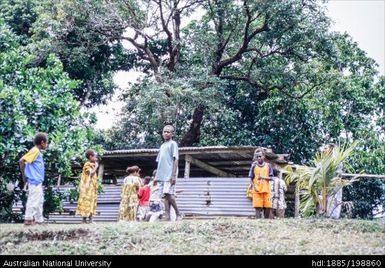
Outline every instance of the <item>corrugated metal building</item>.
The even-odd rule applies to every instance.
[[[255,212],[251,205],[251,201],[245,195],[249,181],[247,177],[256,147],[250,146],[227,147],[223,146],[212,146],[208,147],[179,147],[180,158],[177,185],[177,202],[180,209],[186,216],[195,217],[228,216],[254,216]],[[121,180],[127,175],[125,171],[128,166],[137,165],[141,168],[142,176],[151,175],[156,166],[155,160],[159,149],[133,149],[129,150],[106,151],[101,160],[99,170],[99,178],[103,178],[104,186],[104,192],[98,196],[98,203],[96,221],[117,221],[121,189]],[[72,215],[76,207],[76,203],[65,202],[66,213],[62,214],[55,213],[50,216],[50,221],[72,223],[81,221],[80,216]],[[277,169],[287,165],[286,154],[276,154],[270,149],[264,148],[266,155],[266,161],[271,163]],[[289,187],[286,198],[290,202],[294,200],[293,187]]]

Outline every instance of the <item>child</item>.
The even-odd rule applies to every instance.
[[[285,196],[285,192],[287,191],[287,187],[285,181],[280,177],[278,177],[278,173],[277,170],[273,170],[274,174],[273,180],[270,181],[271,190],[272,194],[272,215],[273,213],[272,217],[283,218],[284,218],[285,211],[286,207]]]
[[[272,166],[264,161],[265,155],[263,149],[256,149],[254,156],[254,162],[253,162],[249,172],[249,177],[251,180],[252,190],[253,188],[252,200],[253,206],[256,210],[256,219],[261,218],[262,210],[264,213],[264,218],[271,218],[271,211],[272,205],[270,184],[269,182],[273,176],[273,170]]]
[[[25,190],[28,184],[29,191],[28,196],[26,207],[25,216],[25,225],[40,224],[44,223],[43,212],[44,195],[42,186],[45,176],[45,169],[44,162],[41,150],[45,150],[48,146],[48,135],[45,133],[37,133],[34,138],[34,147],[26,154],[19,160],[20,169],[22,174],[23,180],[25,184]]]
[[[150,193],[149,211],[146,216],[146,221],[153,222],[160,218],[162,216],[163,212],[163,203],[161,202],[161,198],[159,192],[159,186],[156,180],[155,179],[156,174],[156,170],[154,170],[152,180],[150,184],[151,194]]]
[[[176,179],[178,167],[178,162],[179,156],[177,143],[172,139],[174,135],[175,131],[174,127],[170,125],[166,125],[163,129],[162,135],[164,142],[161,146],[156,160],[158,163],[157,167],[157,171],[155,179],[159,182],[159,191],[162,198],[164,198],[166,215],[166,220],[171,220],[170,213],[170,209],[171,205],[174,209],[176,214],[176,220],[181,220],[182,218],[177,206],[175,198],[175,189]]]
[[[144,186],[139,189],[138,196],[139,200],[138,213],[138,220],[141,221],[145,219],[146,215],[149,210],[149,205],[150,193],[151,191],[149,186],[150,180],[151,182],[151,177],[147,176],[144,179]]]
[[[140,168],[137,166],[131,166],[133,167],[128,167],[126,171],[130,174],[124,180],[122,190],[120,208],[119,220],[124,221],[135,221],[136,217],[138,202],[138,191],[141,185],[140,172]]]
[[[97,199],[98,177],[97,175],[98,163],[97,153],[94,150],[90,149],[86,151],[85,155],[88,161],[84,164],[79,186],[79,196],[77,208],[76,213],[81,215],[83,218],[83,223],[87,223],[87,216],[89,219],[89,223],[92,223],[92,218],[96,213]]]

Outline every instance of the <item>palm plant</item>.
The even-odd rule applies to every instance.
[[[340,173],[342,163],[350,156],[358,144],[358,142],[354,142],[350,147],[345,145],[341,147],[337,146],[329,153],[317,153],[310,166],[303,166],[297,165],[285,167],[284,172],[286,175],[286,183],[296,183],[300,196],[300,211],[303,216],[310,216],[316,214],[318,217],[324,215],[328,206],[328,197],[334,196],[338,190],[358,180],[359,174],[350,180],[345,180],[341,178]]]

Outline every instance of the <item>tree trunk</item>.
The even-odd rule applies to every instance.
[[[193,121],[191,122],[189,130],[185,134],[181,140],[180,145],[182,147],[191,146],[195,143],[198,143],[200,140],[200,133],[201,135],[200,128],[203,119],[203,115],[206,108],[202,105],[200,105],[194,109],[193,116]]]

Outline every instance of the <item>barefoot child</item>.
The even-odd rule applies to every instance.
[[[88,149],[85,154],[88,161],[84,165],[83,170],[80,181],[79,188],[79,195],[78,204],[77,208],[76,213],[81,215],[83,218],[83,223],[87,223],[87,216],[89,219],[88,223],[92,223],[93,217],[96,213],[97,199],[98,177],[97,175],[98,163],[97,153],[93,149]]]
[[[34,138],[34,147],[26,154],[22,157],[19,161],[20,168],[25,185],[24,189],[26,190],[28,185],[29,190],[26,207],[25,216],[25,225],[40,224],[44,222],[43,214],[43,210],[44,196],[42,184],[44,180],[45,176],[45,169],[44,162],[41,150],[45,150],[48,146],[48,135],[45,133],[37,133]]]
[[[150,180],[151,182],[151,177],[147,176],[144,179],[144,186],[141,187],[138,192],[139,203],[137,217],[138,220],[141,221],[145,220],[147,214],[149,210],[149,202],[151,190],[149,186]]]
[[[140,172],[140,168],[137,166],[127,167],[126,171],[130,174],[124,180],[122,190],[120,207],[119,220],[122,221],[135,221],[137,212],[138,200],[138,191],[141,185]]]

